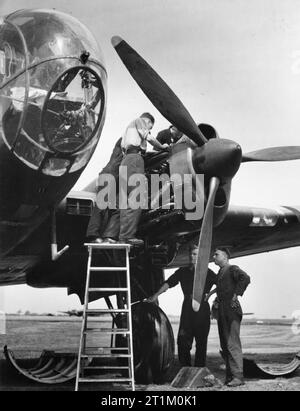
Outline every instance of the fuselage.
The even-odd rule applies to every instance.
[[[51,211],[68,193],[79,177],[83,170],[78,170],[77,172],[58,177],[48,176],[30,168],[16,157],[7,147],[2,141],[0,144],[0,257],[2,257],[14,248],[41,224],[49,215]]]

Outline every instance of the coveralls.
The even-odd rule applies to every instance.
[[[118,238],[119,234],[119,210],[110,209],[112,210],[106,209],[101,210],[95,205],[92,212],[89,222],[86,235],[89,237]],[[119,138],[114,148],[109,161],[99,174],[110,174],[114,176],[116,181],[116,187],[118,190],[119,173],[119,169],[121,162],[123,158],[123,154],[121,144],[122,138]]]
[[[195,367],[204,367],[206,363],[207,344],[207,340],[210,328],[210,307],[208,303],[204,301],[205,296],[216,282],[216,275],[212,270],[208,269],[207,277],[202,300],[199,311],[195,312],[192,307],[192,296],[194,276],[194,266],[179,268],[166,282],[169,286],[171,288],[175,286],[180,282],[184,297],[181,314],[177,341],[178,347],[178,355],[180,363],[184,366],[191,366],[191,356],[190,351],[195,337],[196,342],[195,363]]]
[[[240,329],[243,313],[239,302],[237,300],[233,305],[232,300],[234,294],[242,296],[250,282],[250,277],[236,265],[228,265],[219,269],[217,277],[217,293],[218,315],[218,328],[221,348],[226,365],[226,379],[229,380],[233,378],[243,379],[243,361],[242,348],[240,338]]]

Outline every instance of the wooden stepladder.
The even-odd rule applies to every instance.
[[[79,391],[79,383],[128,383],[131,387],[132,391],[135,391],[133,351],[132,328],[131,303],[129,254],[130,250],[130,244],[100,244],[88,243],[84,245],[88,248],[88,259],[84,306],[77,367],[75,391]],[[122,293],[126,295],[124,308],[90,309],[89,306],[91,292],[105,292]],[[126,265],[121,267],[111,267],[93,266],[93,253],[99,250],[124,250],[126,254]],[[125,286],[115,287],[90,287],[91,279],[94,275],[99,275],[103,272],[120,272],[126,276]],[[99,322],[98,316],[109,314],[113,316],[119,314],[126,316],[126,327],[122,328],[118,328],[114,327],[114,321],[112,327],[102,326],[106,322],[101,322],[101,326],[98,326]],[[112,336],[116,336],[122,334],[127,342],[127,346],[119,348],[110,346],[103,346],[103,337]],[[94,360],[103,361],[113,359],[112,358],[123,359],[118,361],[123,365],[101,364],[93,365]],[[93,346],[89,346],[89,341],[88,336],[94,337]],[[123,376],[124,372],[129,375]]]

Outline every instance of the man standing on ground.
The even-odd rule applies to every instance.
[[[217,277],[217,287],[206,296],[206,302],[212,294],[217,293],[217,297],[214,303],[214,306],[217,312],[217,317],[220,343],[224,360],[226,364],[226,377],[225,384],[231,387],[239,386],[244,384],[243,379],[243,361],[242,348],[240,338],[240,327],[243,313],[237,296],[242,296],[250,282],[250,277],[236,265],[229,265],[230,254],[228,249],[224,247],[220,247],[216,249],[213,257],[215,264],[220,267]]]
[[[207,340],[210,328],[210,308],[208,302],[204,301],[205,293],[209,292],[211,288],[216,282],[216,276],[212,270],[208,270],[203,298],[200,306],[199,311],[195,312],[192,307],[192,296],[194,277],[195,265],[197,260],[198,250],[198,246],[193,246],[191,250],[191,263],[189,267],[184,267],[177,270],[168,280],[164,282],[160,288],[154,295],[147,299],[148,302],[155,302],[160,294],[175,286],[180,282],[184,297],[181,314],[177,341],[178,347],[178,354],[179,360],[182,366],[191,366],[191,350],[194,338],[196,339],[195,367],[205,367],[206,363],[207,344]]]

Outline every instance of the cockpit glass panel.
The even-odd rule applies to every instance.
[[[97,73],[88,67],[75,67],[62,74],[53,86],[50,94],[43,108],[42,125],[44,136],[48,145],[53,151],[61,153],[72,153],[77,151],[88,143],[96,133],[101,119],[101,112],[103,104],[103,89],[101,81]]]
[[[23,10],[20,14],[18,12],[10,16],[10,20],[19,27],[23,34],[28,47],[30,64],[37,61],[41,61],[50,57],[48,56],[78,56],[78,50],[88,50],[92,58],[97,58],[103,61],[103,56],[95,40],[89,31],[77,20],[70,16],[60,12],[51,10]]]
[[[95,144],[93,144],[90,148],[81,153],[78,153],[74,162],[70,170],[70,172],[74,172],[79,170],[85,166],[89,159],[91,155],[95,148]]]
[[[23,106],[25,93],[19,93],[20,88],[24,90],[26,82],[25,75],[16,76],[19,72],[21,74],[25,66],[25,56],[24,47],[20,36],[16,28],[12,25],[8,23],[0,24],[0,135],[9,147],[15,142],[16,134],[21,117],[14,117],[14,113],[17,109],[19,105]]]
[[[78,21],[72,17],[54,10],[21,10],[13,13],[0,22],[0,135],[10,150],[22,161],[31,168],[39,170],[45,174],[56,176],[77,171],[86,165],[95,148],[103,123],[105,115],[106,74],[102,53],[91,33]]]
[[[20,137],[17,141],[15,145],[14,150],[15,155],[28,165],[29,167],[34,169],[38,169],[42,162],[47,151],[41,149],[40,145],[34,144],[33,140],[30,139],[28,135],[23,128],[20,133]]]
[[[6,82],[19,72],[23,70],[25,66],[25,52],[23,43],[19,33],[16,28],[12,25],[8,23],[0,24],[0,90]]]
[[[0,114],[1,128],[2,136],[9,148],[12,148],[16,140],[18,131],[21,126],[22,118],[22,113],[24,108],[25,92],[26,89],[25,84],[26,81],[25,74],[23,73],[0,90]]]
[[[51,157],[46,160],[46,161],[43,167],[43,173],[47,175],[50,175],[58,177],[63,175],[67,172],[69,165],[70,167],[71,160],[59,158]]]

